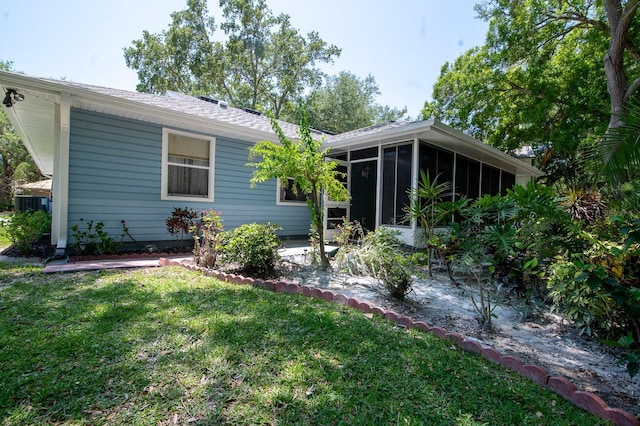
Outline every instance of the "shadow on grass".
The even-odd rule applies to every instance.
[[[526,380],[432,336],[402,329],[376,318],[371,319],[348,308],[291,294],[276,294],[249,287],[229,285],[181,269],[165,268],[153,270],[80,273],[47,277],[30,274],[0,292],[0,415],[6,424],[72,422],[146,424],[170,423],[191,424],[455,424],[470,420],[495,424],[596,424],[600,422]]]

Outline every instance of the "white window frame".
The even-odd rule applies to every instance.
[[[161,180],[161,200],[168,200],[187,201],[196,202],[214,202],[214,187],[215,165],[215,137],[181,131],[167,128],[163,128],[162,135],[162,157]],[[168,194],[168,168],[170,164],[168,160],[169,138],[170,134],[179,135],[202,140],[209,141],[209,166],[208,197],[177,196]]]
[[[306,207],[307,205],[306,201],[283,200],[280,199],[281,187],[280,179],[276,179],[277,183],[276,188],[276,205],[289,206],[302,207]]]

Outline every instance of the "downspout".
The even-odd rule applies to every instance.
[[[64,256],[67,247],[68,229],[68,194],[69,172],[70,117],[71,97],[70,92],[60,92],[60,102],[55,109],[55,115],[54,166],[52,188],[52,195],[53,201],[52,206],[52,243],[56,244],[55,256]]]

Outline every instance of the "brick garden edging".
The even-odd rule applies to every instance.
[[[249,285],[274,292],[295,293],[347,306],[364,313],[371,313],[408,328],[414,328],[424,332],[430,332],[439,338],[451,341],[467,352],[476,353],[495,363],[499,364],[528,378],[543,387],[547,388],[571,403],[597,416],[610,421],[616,426],[640,426],[640,421],[630,413],[622,409],[609,407],[600,397],[593,393],[579,390],[574,384],[564,377],[552,376],[544,369],[538,366],[526,364],[518,358],[508,355],[503,355],[498,351],[490,347],[486,347],[474,340],[470,340],[456,332],[451,332],[437,326],[433,326],[421,321],[415,321],[411,318],[358,300],[332,291],[281,280],[268,280],[258,279],[202,268],[167,258],[159,258],[159,266],[181,266],[194,271],[202,271],[205,275],[231,283]]]

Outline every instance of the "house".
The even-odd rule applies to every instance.
[[[51,187],[52,179],[45,179],[39,181],[21,184],[16,188],[21,195],[25,195],[51,198]]]
[[[73,239],[71,227],[82,220],[104,221],[106,232],[119,236],[123,219],[136,241],[158,241],[171,239],[164,223],[174,207],[190,207],[198,211],[212,209],[221,212],[226,229],[252,222],[273,222],[282,226],[281,237],[305,237],[309,229],[309,215],[305,202],[276,180],[250,188],[251,169],[246,166],[249,148],[259,140],[277,141],[268,118],[253,110],[233,108],[222,101],[173,93],[160,96],[0,71],[0,85],[4,94],[4,110],[43,174],[52,178],[52,243],[61,253]],[[415,225],[402,222],[403,208],[407,201],[406,189],[416,184],[420,167],[454,182],[457,193],[475,197],[487,193],[494,194],[541,174],[539,170],[437,121],[387,123],[337,135],[314,134],[332,148],[330,154],[347,174],[345,182],[353,197],[349,203],[326,202],[326,227],[331,228],[345,217],[359,221],[370,230],[382,224],[397,227],[407,242],[413,244]],[[296,124],[280,122],[285,135],[290,138],[298,138]]]

